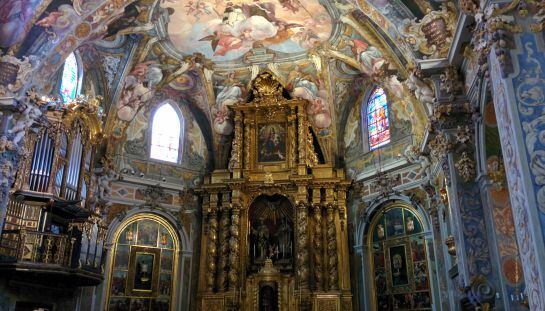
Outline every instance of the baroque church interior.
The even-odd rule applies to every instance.
[[[233,310],[254,311],[451,310],[545,310],[545,2],[538,0],[0,0],[0,311],[122,311]]]

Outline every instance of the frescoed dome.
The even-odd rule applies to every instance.
[[[275,54],[276,56],[304,52],[329,39],[332,28],[331,18],[324,7],[315,0],[307,1],[287,0],[252,1],[242,0],[174,0],[161,5],[174,11],[167,26],[168,34],[172,43],[176,49],[187,55],[198,52],[215,61],[229,61],[245,57],[250,50],[261,50],[263,54]]]

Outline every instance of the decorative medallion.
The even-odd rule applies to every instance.
[[[91,28],[90,24],[86,22],[83,22],[76,27],[75,32],[75,36],[80,39],[86,38],[89,35]]]

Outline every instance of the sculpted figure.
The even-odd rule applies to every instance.
[[[427,84],[417,76],[416,72],[412,72],[406,82],[409,89],[414,92],[416,98],[423,103],[427,105],[429,114],[433,113],[432,112],[432,106],[435,97],[433,89]]]
[[[16,148],[12,141],[9,141],[6,136],[1,136],[0,139],[0,154],[5,152],[6,151],[11,150],[15,150]]]
[[[406,158],[408,162],[413,163],[419,163],[421,168],[419,173],[424,177],[428,177],[431,176],[431,163],[430,159],[426,156],[420,153],[420,152],[416,146],[412,145],[408,146],[404,153],[404,157]]]
[[[20,142],[24,137],[26,133],[35,121],[37,119],[42,115],[42,112],[37,108],[30,104],[29,104],[22,113],[20,117],[16,122],[14,126],[7,133],[15,133],[12,143],[16,146],[18,146]]]

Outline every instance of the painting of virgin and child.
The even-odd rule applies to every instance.
[[[258,137],[258,162],[273,162],[284,161],[286,158],[286,132],[284,124],[265,124],[259,126]]]

